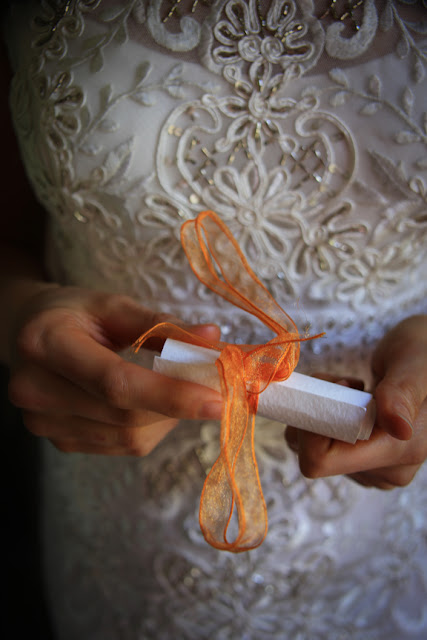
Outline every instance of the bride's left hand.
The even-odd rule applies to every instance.
[[[379,343],[373,355],[372,368],[376,382],[374,393],[377,406],[377,416],[371,438],[353,445],[291,427],[287,428],[285,436],[290,448],[297,452],[302,473],[308,478],[315,478],[341,474],[346,474],[361,485],[386,489],[405,486],[409,484],[427,457],[427,316],[419,315],[406,319],[390,331]],[[349,386],[358,386],[357,381],[323,375],[318,376]]]

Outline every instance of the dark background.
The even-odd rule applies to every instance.
[[[39,522],[39,508],[40,502],[39,489],[40,467],[39,440],[26,431],[22,423],[19,411],[10,405],[7,396],[8,371],[0,365],[0,415],[2,436],[1,491],[1,505],[2,521],[0,526],[2,541],[1,549],[4,557],[4,571],[2,577],[2,582],[5,588],[0,615],[0,637],[4,640],[14,640],[18,638],[40,640],[53,640],[43,593],[41,573]]]

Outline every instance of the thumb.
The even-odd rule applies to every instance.
[[[377,407],[377,415],[376,424],[391,435],[401,440],[410,440],[419,411],[427,395],[427,346],[421,342],[417,344],[415,341],[406,343],[401,349],[395,350],[393,355],[385,359],[382,377],[375,390],[375,396]]]
[[[215,324],[208,323],[208,324],[185,325],[181,325],[188,329],[192,333],[212,342],[218,342],[221,336],[221,332],[219,326]]]

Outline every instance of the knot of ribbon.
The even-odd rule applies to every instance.
[[[321,336],[301,337],[293,321],[274,299],[252,270],[229,229],[214,212],[206,211],[199,214],[196,219],[185,222],[181,229],[181,242],[193,272],[200,281],[215,293],[261,320],[276,336],[264,345],[235,345],[223,342],[210,342],[170,323],[160,323],[139,337],[134,345],[136,352],[149,337],[170,338],[219,351],[219,356],[215,363],[219,374],[223,399],[219,456],[206,477],[200,501],[199,521],[202,532],[207,542],[216,548],[238,553],[258,547],[265,538],[268,526],[267,511],[260,481],[254,446],[254,428],[259,396],[271,382],[287,379],[296,367],[299,357],[300,343]],[[234,514],[237,518],[237,532],[231,541],[227,537]]]

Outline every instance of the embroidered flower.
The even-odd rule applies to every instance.
[[[283,89],[291,73],[272,75],[270,66],[258,63],[254,63],[251,68],[247,79],[242,76],[239,69],[230,67],[224,74],[226,78],[234,84],[235,94],[211,102],[212,107],[217,108],[226,116],[232,120],[225,136],[218,139],[215,146],[218,151],[227,150],[240,141],[245,142],[252,153],[261,152],[266,144],[283,139],[283,132],[280,127],[284,119],[316,108],[316,98],[312,95],[303,96],[299,100],[287,96]]]
[[[308,276],[312,270],[319,276],[332,272],[336,267],[337,263],[347,259],[355,253],[357,240],[366,235],[368,230],[365,224],[352,222],[348,220],[351,210],[350,203],[345,202],[339,206],[336,202],[332,209],[322,210],[322,215],[314,219],[298,218],[301,231],[300,239],[296,242],[291,261],[296,273],[302,276]]]
[[[214,62],[220,67],[236,63],[265,61],[271,64],[279,64],[282,69],[296,62],[300,64],[311,63],[316,51],[316,40],[310,32],[313,22],[308,15],[304,15],[305,20],[299,14],[295,2],[291,1],[285,4],[280,0],[273,0],[267,9],[263,10],[257,0],[250,0],[246,2],[239,0],[225,3],[221,20],[217,18],[213,31],[212,56]]]
[[[39,198],[56,218],[65,218],[66,216],[82,210],[83,206],[83,200],[80,194],[77,193],[75,187],[75,179],[71,153],[65,149],[58,151],[58,163],[48,176],[43,170],[44,162],[44,150],[40,149],[41,168],[38,170],[37,164],[33,166],[33,171],[31,175],[32,180]]]
[[[302,201],[299,194],[286,188],[286,174],[280,167],[267,172],[249,161],[240,171],[234,167],[225,167],[215,171],[214,184],[204,194],[207,206],[217,211],[228,224],[248,258],[256,264],[260,257],[267,255],[280,260],[288,253],[292,240],[296,234],[296,225],[290,214]]]
[[[347,261],[338,266],[338,274],[341,280],[336,289],[337,299],[350,303],[354,306],[364,303],[376,302],[380,299],[387,299],[402,281],[403,275],[411,264],[411,252],[408,245],[400,245],[392,244],[382,249],[366,248],[362,256]]]
[[[37,34],[34,40],[34,47],[40,48],[47,59],[62,58],[68,50],[68,40],[76,38],[83,32],[84,26],[84,21],[80,11],[94,10],[99,4],[101,0],[78,0],[75,3],[70,0],[42,0],[39,10],[33,21],[34,30]]]
[[[79,131],[80,125],[79,110],[83,103],[84,97],[81,88],[73,84],[71,72],[64,71],[54,78],[41,74],[36,81],[38,96],[41,102],[40,111],[40,128],[45,132],[49,144],[56,150],[63,149],[67,144],[67,138],[74,136]]]

